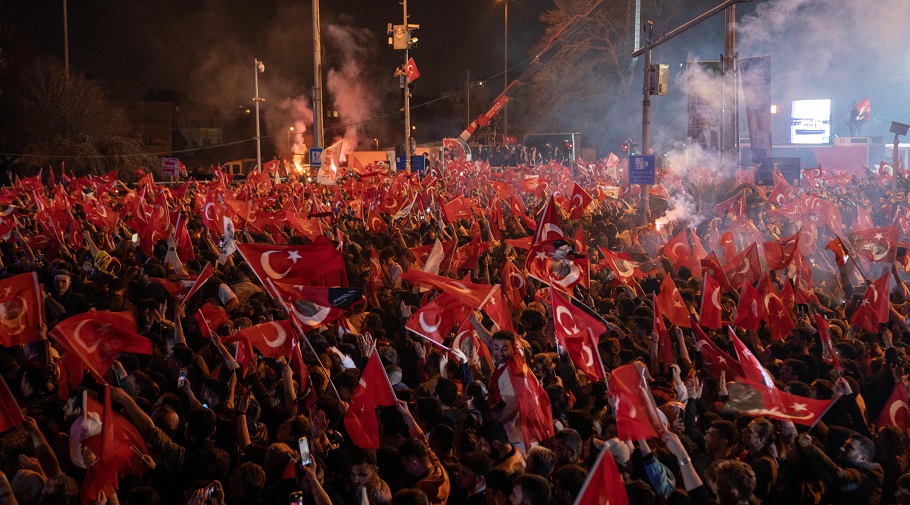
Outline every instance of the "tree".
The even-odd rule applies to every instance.
[[[132,131],[123,111],[109,105],[101,88],[78,74],[67,75],[59,62],[46,56],[40,56],[25,65],[18,65],[18,69],[3,68],[0,74],[7,85],[1,106],[4,152],[16,154],[13,162],[23,175],[35,174],[43,167],[64,167],[75,175],[101,174],[117,169],[122,180],[134,180],[134,169],[141,167],[158,171],[159,159],[149,154],[138,137]]]
[[[516,116],[516,121],[530,131],[548,131],[555,132],[578,131],[597,136],[608,130],[617,112],[617,103],[628,103],[640,88],[640,64],[633,71],[631,56],[634,40],[634,34],[629,16],[628,1],[605,0],[603,5],[584,21],[578,33],[565,42],[551,59],[522,90],[517,99],[522,105],[509,111]],[[554,7],[542,15],[541,20],[548,28],[538,44],[537,51],[551,38],[558,28],[589,8],[592,0],[553,0]],[[642,20],[651,19],[661,23],[679,14],[679,2],[668,0],[642,0]]]

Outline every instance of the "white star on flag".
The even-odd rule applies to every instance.
[[[301,259],[301,256],[298,251],[294,250],[292,250],[288,252],[288,259],[291,260],[294,264],[299,259]]]
[[[807,405],[805,404],[799,403],[795,403],[790,407],[796,412],[802,412],[808,410]]]

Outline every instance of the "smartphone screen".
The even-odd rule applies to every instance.
[[[307,437],[303,437],[298,439],[298,446],[301,459],[300,461],[303,466],[308,466],[312,463],[312,459],[310,453]]]
[[[133,233],[131,239],[131,240],[133,243],[137,243],[139,239],[138,233]]]
[[[186,368],[181,368],[178,373],[178,385],[177,383],[178,388],[182,388],[184,386],[186,379],[187,375],[187,371]]]
[[[304,505],[304,498],[302,492],[292,492],[288,497],[288,501],[289,505]]]

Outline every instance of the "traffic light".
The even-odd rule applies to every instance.
[[[387,26],[387,32],[389,36],[388,42],[396,50],[405,50],[416,45],[418,40],[416,36],[412,36],[412,32],[420,28],[420,24],[396,25],[389,23]]]

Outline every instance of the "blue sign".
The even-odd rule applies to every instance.
[[[395,167],[397,171],[402,171],[407,170],[406,156],[396,156],[395,159]]]
[[[421,174],[425,171],[426,167],[426,156],[422,155],[415,155],[411,157],[411,167],[413,172],[417,172]]]
[[[634,155],[629,157],[629,183],[634,184],[651,185],[655,184],[655,157],[652,155]]]
[[[323,148],[309,148],[309,164],[313,166],[322,166],[322,160]]]

